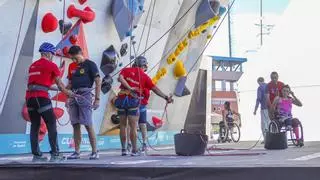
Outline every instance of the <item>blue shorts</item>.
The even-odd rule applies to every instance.
[[[146,124],[147,122],[147,109],[145,105],[141,105],[140,107],[140,111],[139,124]]]
[[[137,108],[125,109],[118,109],[118,111],[117,111],[119,116],[139,116],[139,111],[138,106]]]

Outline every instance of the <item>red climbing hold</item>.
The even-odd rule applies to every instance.
[[[69,39],[71,43],[71,44],[75,45],[77,41],[78,40],[77,35],[71,35]]]
[[[78,0],[81,5],[82,5],[88,1],[86,0]]]
[[[163,123],[163,121],[159,118],[155,116],[153,116],[152,119],[152,121],[155,127],[155,128],[159,129],[158,128],[162,127]]]
[[[69,53],[69,46],[68,48],[67,46],[63,48],[63,53],[65,57],[68,57],[69,55],[68,51]]]
[[[60,92],[58,94],[52,98],[52,100],[62,102],[66,102],[68,98],[64,93]]]
[[[92,22],[95,18],[95,12],[89,7],[87,7],[83,10],[77,9],[74,5],[70,5],[68,8],[67,13],[68,18],[78,17],[79,18],[85,23]]]
[[[81,20],[85,23],[92,22],[95,18],[95,12],[88,6],[84,8],[84,11],[89,12],[91,13],[88,13],[88,19],[83,19]]]
[[[42,22],[42,28],[43,32],[47,33],[55,31],[58,27],[58,21],[56,17],[51,13],[48,13],[43,17]]]

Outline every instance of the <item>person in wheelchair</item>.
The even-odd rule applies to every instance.
[[[272,106],[274,114],[275,114],[275,120],[278,124],[280,129],[284,124],[285,126],[287,131],[289,131],[293,130],[297,140],[299,141],[299,144],[303,143],[303,140],[299,138],[299,126],[298,128],[300,121],[297,119],[292,117],[292,104],[297,105],[295,106],[301,107],[302,105],[301,101],[297,98],[291,90],[289,86],[290,85],[285,85],[282,90],[282,96],[280,96],[276,97],[274,101]]]
[[[224,104],[224,109],[222,111],[222,116],[223,120],[219,122],[219,140],[225,139],[226,132],[223,132],[226,130],[234,126],[234,120],[235,122],[233,115],[237,115],[239,118],[240,120],[240,114],[231,109],[230,102],[228,101],[227,100]]]

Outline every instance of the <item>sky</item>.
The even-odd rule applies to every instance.
[[[317,114],[318,110],[320,83],[319,61],[317,59],[320,49],[318,43],[320,40],[320,26],[318,20],[320,13],[317,9],[320,5],[320,1],[316,0],[309,0],[305,1],[297,0],[283,1],[267,0],[271,4],[266,5],[266,10],[264,20],[268,23],[275,24],[270,35],[265,37],[263,46],[259,48],[259,39],[256,35],[260,32],[253,24],[259,21],[259,14],[255,13],[254,8],[260,4],[252,0],[239,0],[233,13],[233,26],[232,33],[234,55],[238,57],[247,57],[248,61],[243,66],[244,71],[243,75],[238,83],[239,99],[239,107],[243,122],[242,133],[242,140],[254,140],[260,138],[260,117],[253,115],[257,86],[256,79],[261,76],[269,81],[270,72],[275,71],[279,73],[281,81],[291,86],[296,95],[303,102],[303,108],[293,108],[293,115],[301,120],[304,128],[305,139],[311,141],[316,141],[320,140],[318,133],[320,125]],[[215,36],[206,53],[212,55],[221,55],[228,56],[228,48],[227,29],[225,24]],[[308,8],[301,8],[307,5],[308,3]],[[250,51],[255,49],[255,52]]]

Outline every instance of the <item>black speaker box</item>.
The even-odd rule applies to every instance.
[[[267,132],[266,134],[265,145],[265,149],[274,150],[287,149],[288,147],[288,142],[286,132],[274,133]]]
[[[175,150],[177,155],[186,156],[203,155],[205,152],[207,146],[208,140],[208,136],[204,134],[198,133],[188,133],[184,130],[180,130],[182,131],[178,134],[175,134],[174,139],[175,146]]]

